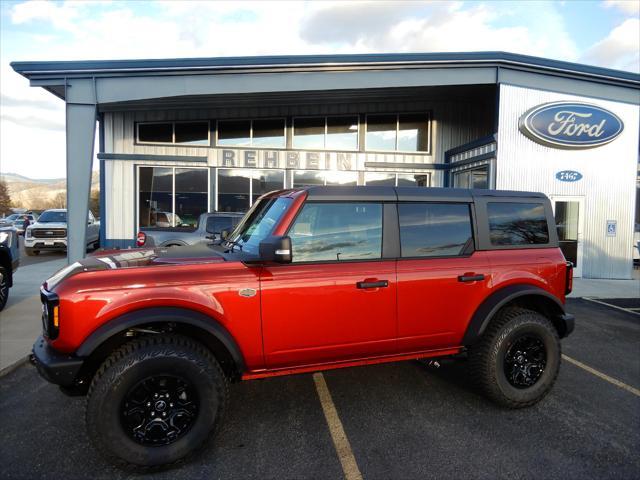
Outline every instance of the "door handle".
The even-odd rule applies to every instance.
[[[473,274],[469,275],[462,275],[458,276],[458,281],[461,282],[468,282],[481,281],[485,279],[485,278],[484,274]]]
[[[388,287],[388,281],[386,280],[383,280],[379,281],[361,281],[356,283],[356,287],[359,289],[363,289],[380,288]]]

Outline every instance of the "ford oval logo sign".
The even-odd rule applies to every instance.
[[[580,180],[584,176],[579,172],[571,170],[565,170],[556,173],[556,179],[565,182],[575,182]]]
[[[520,118],[519,127],[521,132],[535,142],[555,148],[576,149],[592,148],[604,145],[614,140],[622,131],[624,127],[622,120],[610,111],[597,106],[583,103],[567,102],[555,102],[537,106],[529,110]]]

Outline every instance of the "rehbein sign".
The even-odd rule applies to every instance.
[[[594,148],[611,142],[621,133],[624,127],[622,120],[610,111],[594,105],[572,102],[554,102],[536,106],[521,116],[519,123],[519,130],[529,138],[538,143],[555,148],[574,149]]]

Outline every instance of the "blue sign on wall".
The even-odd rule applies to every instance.
[[[565,171],[560,171],[556,173],[555,177],[559,180],[565,182],[575,182],[580,180],[584,176],[580,172],[571,170],[563,170]]]
[[[520,118],[519,125],[520,131],[535,142],[555,148],[573,149],[592,148],[606,144],[614,140],[622,131],[624,127],[622,120],[610,111],[594,105],[572,102],[555,102],[539,105],[529,110]]]

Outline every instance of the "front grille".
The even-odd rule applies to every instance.
[[[66,229],[55,229],[33,229],[31,230],[33,238],[65,238],[67,234]]]

